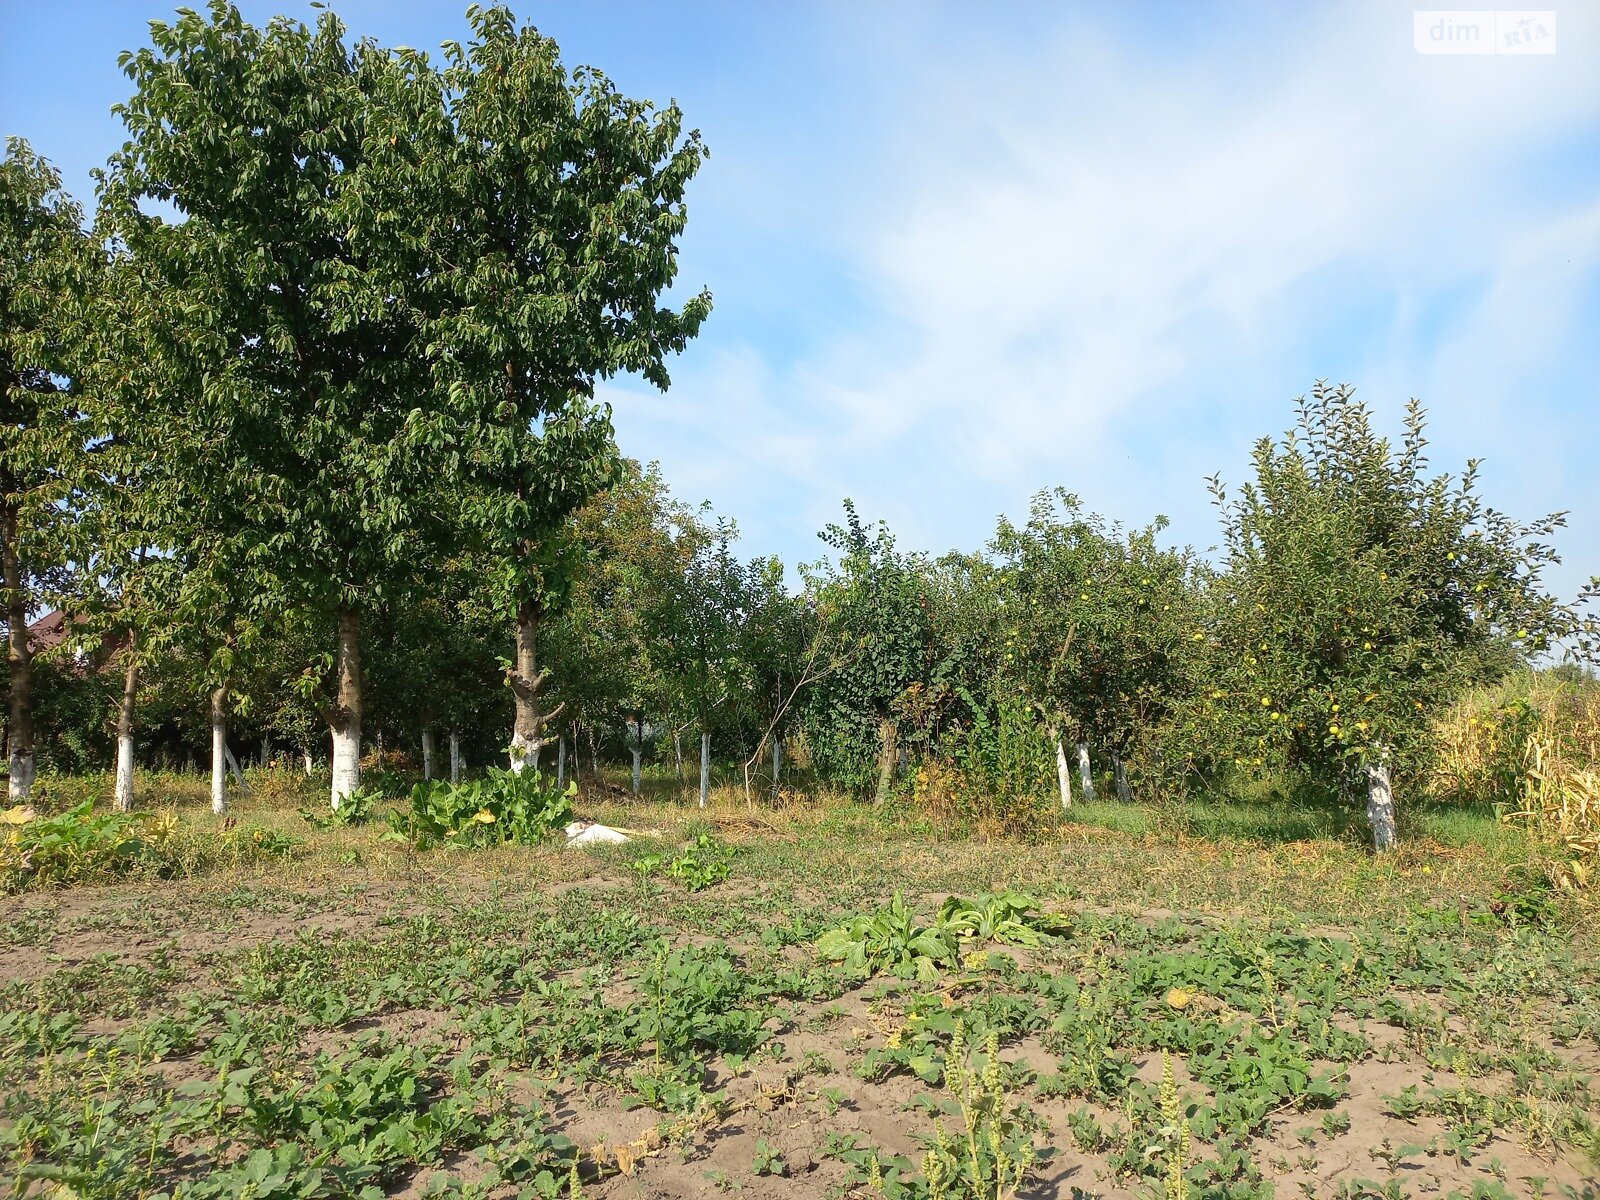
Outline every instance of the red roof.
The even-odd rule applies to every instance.
[[[85,625],[86,619],[80,615],[69,618],[63,610],[54,610],[29,625],[28,630],[32,653],[36,654],[56,649],[66,642],[71,634],[71,627]],[[104,635],[92,659],[95,669],[102,669],[126,641],[126,635],[120,633]]]

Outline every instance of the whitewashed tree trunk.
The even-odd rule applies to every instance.
[[[210,703],[211,741],[211,804],[214,815],[224,815],[227,810],[226,783],[227,775],[227,739],[226,690],[219,687],[212,692]]]
[[[509,765],[511,770],[519,773],[526,769],[537,769],[537,747],[535,742],[530,740],[520,731],[514,731],[509,753]]]
[[[304,771],[307,778],[311,777],[314,772],[314,766],[313,755],[309,749],[304,749],[302,752]]]
[[[708,802],[710,783],[710,732],[702,732],[701,745],[700,777],[699,792],[699,807],[705,808]]]
[[[342,799],[360,788],[360,760],[359,735],[348,729],[331,731],[332,808],[336,810]]]
[[[450,780],[452,785],[457,785],[461,782],[462,768],[462,761],[460,740],[458,732],[452,731],[449,736],[450,768]]]
[[[6,733],[9,770],[8,792],[12,803],[27,806],[36,777],[32,674],[32,640],[28,631],[28,596],[23,565],[18,555],[18,507],[7,497],[0,497],[0,579],[5,591],[4,610],[7,626],[9,717]]]
[[[775,732],[773,736],[772,760],[773,796],[778,794],[782,762],[782,737]]]
[[[642,754],[644,738],[644,730],[642,713],[636,712],[633,719],[632,758],[632,790],[635,795],[640,794],[642,785]]]
[[[1387,753],[1380,753],[1377,759],[1366,762],[1367,786],[1367,814],[1372,831],[1375,851],[1383,853],[1393,849],[1397,837],[1395,808]]]
[[[422,736],[423,774],[425,782],[433,780],[434,762],[434,736],[431,729],[423,729]]]
[[[1126,803],[1131,803],[1133,799],[1131,789],[1127,781],[1125,767],[1121,759],[1113,755],[1113,762],[1115,786],[1119,801]]]
[[[114,794],[115,809],[121,812],[131,811],[134,803],[134,741],[131,734],[118,734]]]
[[[566,783],[567,741],[565,734],[561,734],[558,739],[557,770],[557,786],[564,788]]]
[[[1056,763],[1059,793],[1063,809],[1071,809],[1073,801],[1070,766],[1064,743],[1058,731],[1055,738]]]
[[[1081,792],[1085,803],[1091,803],[1095,802],[1095,790],[1092,778],[1089,750],[1086,743],[1079,741],[1076,747],[1079,769]]]
[[[675,768],[677,778],[681,781],[683,777],[683,759],[681,735],[681,731],[675,731],[673,737]]]
[[[8,790],[10,799],[19,804],[25,804],[30,798],[36,775],[35,758],[33,752],[14,749],[9,753],[9,783]]]
[[[336,665],[338,693],[330,724],[331,807],[337,811],[341,799],[359,789],[362,712],[360,645],[359,640],[359,613],[345,609],[339,613]]]
[[[117,749],[114,794],[114,807],[121,812],[131,811],[134,803],[134,761],[133,724],[139,674],[137,663],[133,660],[134,642],[130,634],[127,650],[129,660],[125,671],[124,686],[117,720]]]

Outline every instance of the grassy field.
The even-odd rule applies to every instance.
[[[1411,814],[1401,852],[1375,861],[1343,814],[1263,803],[1198,806],[1181,821],[1110,803],[1081,808],[1036,845],[952,840],[907,816],[800,801],[751,813],[731,790],[704,813],[663,798],[627,803],[610,787],[583,797],[579,812],[644,832],[626,847],[416,851],[379,838],[382,824],[315,830],[294,811],[321,798],[288,774],[263,777],[236,809],[234,831],[283,831],[271,856],[226,858],[196,782],[148,781],[173,807],[162,836],[189,848],[185,877],[21,892],[0,901],[0,1196],[700,1196],[1503,1197],[1600,1195],[1600,968],[1593,908],[1539,887],[1532,847],[1486,813],[1458,807]]]

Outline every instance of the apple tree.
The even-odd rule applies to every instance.
[[[1197,567],[1190,552],[1163,548],[1157,542],[1166,520],[1130,532],[1084,511],[1076,497],[1060,489],[1035,496],[1027,524],[1019,527],[1002,518],[992,546],[1001,566],[1005,644],[1003,670],[1056,733],[1058,782],[1063,805],[1071,805],[1071,773],[1065,744],[1076,741],[1078,771],[1085,800],[1095,798],[1088,746],[1095,740],[1111,751],[1119,798],[1129,798],[1123,760],[1161,727],[1184,692],[1201,631]]]
[[[1349,388],[1320,382],[1298,404],[1296,425],[1280,440],[1258,441],[1253,454],[1254,478],[1231,497],[1217,478],[1211,484],[1221,513],[1227,569],[1217,588],[1213,687],[1208,691],[1214,736],[1232,735],[1240,763],[1288,766],[1327,782],[1348,778],[1354,769],[1364,781],[1374,846],[1384,852],[1396,842],[1392,771],[1417,768],[1428,749],[1430,722],[1466,687],[1491,680],[1545,650],[1572,628],[1572,611],[1546,592],[1542,568],[1559,560],[1545,539],[1565,522],[1561,513],[1523,524],[1486,505],[1479,495],[1476,459],[1459,475],[1429,472],[1423,406],[1412,400],[1398,446],[1373,429],[1373,413]]]

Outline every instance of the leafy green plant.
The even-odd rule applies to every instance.
[[[885,973],[928,981],[936,980],[940,970],[955,966],[957,959],[957,939],[951,930],[918,924],[898,891],[888,904],[872,913],[857,917],[822,935],[815,944],[822,958],[842,963],[847,970],[862,976]]]
[[[299,808],[298,813],[307,823],[320,830],[336,827],[347,827],[363,825],[376,816],[377,805],[394,793],[388,790],[381,783],[374,783],[370,774],[367,782],[345,795],[341,800],[338,808],[319,813],[308,808]]]
[[[479,847],[504,843],[537,844],[570,821],[577,790],[575,781],[562,790],[547,781],[536,770],[513,771],[490,768],[486,778],[461,784],[438,781],[420,783],[411,790],[409,809],[392,811],[384,838],[408,842],[420,849],[442,844],[460,847]]]
[[[941,928],[954,932],[958,938],[1031,948],[1043,945],[1047,940],[1069,934],[1072,926],[1065,918],[1041,910],[1031,897],[1008,890],[1002,892],[982,895],[970,901],[956,896],[948,897],[940,909],[936,921]]]
[[[640,981],[645,1000],[633,1018],[633,1029],[640,1043],[654,1043],[656,1063],[693,1061],[696,1054],[710,1050],[738,1064],[767,1039],[764,1010],[750,1003],[754,999],[747,978],[723,947],[668,949],[664,946],[658,948],[655,967]]]
[[[751,1171],[758,1176],[770,1175],[775,1176],[786,1176],[790,1171],[782,1155],[774,1149],[763,1139],[758,1139],[754,1151]]]
[[[702,891],[726,879],[730,873],[729,861],[732,850],[708,834],[701,832],[683,852],[671,858],[659,854],[643,856],[632,863],[631,868],[643,879],[660,873],[683,884],[686,889],[692,892]]]
[[[968,899],[948,896],[932,925],[919,925],[898,892],[887,905],[826,932],[816,942],[818,953],[860,975],[884,973],[932,982],[941,971],[958,967],[963,950],[973,943],[986,942],[1035,947],[1071,928],[1062,918],[1038,910],[1031,899],[1010,891]]]
[[[167,860],[158,847],[161,830],[151,831],[149,814],[97,811],[92,797],[53,817],[23,816],[19,809],[7,813],[4,840],[0,842],[0,889],[8,891],[31,885],[78,883],[100,878],[117,877],[143,871],[161,872]]]

